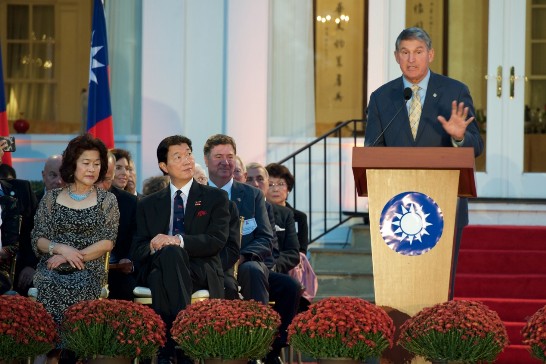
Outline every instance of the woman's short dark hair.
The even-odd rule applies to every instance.
[[[111,153],[115,156],[116,160],[117,161],[124,158],[126,159],[129,164],[132,160],[132,157],[129,151],[122,149],[120,149],[116,148],[111,150]]]
[[[265,167],[270,177],[280,178],[285,180],[287,187],[288,191],[291,192],[295,184],[295,180],[293,176],[287,167],[283,165],[276,163],[270,163]]]
[[[98,178],[96,182],[100,182],[103,180],[108,168],[108,160],[107,156],[108,152],[107,148],[101,140],[92,136],[89,134],[84,134],[71,140],[68,144],[62,155],[62,163],[60,169],[60,173],[63,180],[67,183],[74,183],[75,179],[74,175],[77,165],[77,160],[85,151],[94,150],[99,151],[100,161],[100,170]]]

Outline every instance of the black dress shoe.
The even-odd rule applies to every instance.
[[[280,356],[276,355],[272,355],[268,354],[265,359],[264,362],[266,364],[284,364]]]

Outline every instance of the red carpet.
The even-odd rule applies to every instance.
[[[527,318],[546,304],[546,227],[537,226],[467,226],[463,233],[456,275],[455,292],[455,299],[468,299],[481,301],[497,312],[506,325],[509,336],[510,345],[500,356],[496,363],[503,364],[541,363],[529,355],[528,348],[523,345],[520,332]]]

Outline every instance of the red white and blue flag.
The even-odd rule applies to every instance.
[[[3,67],[2,62],[2,58],[1,45],[0,47],[0,136],[9,136],[9,128],[6,107],[4,88]],[[12,162],[11,152],[5,152],[2,158],[2,163],[7,164],[11,166]]]
[[[102,140],[108,149],[114,148],[114,141],[113,122],[110,99],[109,78],[110,68],[109,70],[108,56],[106,23],[103,4],[101,0],[94,0],[94,8],[91,41],[90,64],[88,102],[87,125],[87,131],[92,135]]]

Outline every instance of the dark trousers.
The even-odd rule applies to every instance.
[[[108,283],[110,292],[108,297],[111,299],[117,299],[131,301],[134,299],[133,290],[136,286],[136,279],[133,273],[128,274],[124,273],[119,270],[110,270],[108,274]]]
[[[160,315],[166,325],[167,339],[165,347],[161,349],[159,355],[163,358],[175,357],[175,343],[170,334],[170,331],[178,313],[186,307],[191,301],[191,296],[193,288],[188,253],[184,250],[177,246],[166,246],[155,253],[154,253],[146,283],[150,289],[152,294],[152,307],[156,313]]]

